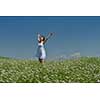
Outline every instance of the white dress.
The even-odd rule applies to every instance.
[[[36,56],[40,59],[45,59],[46,57],[46,53],[43,43],[38,43],[37,55]]]

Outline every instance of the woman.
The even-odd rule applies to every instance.
[[[44,46],[44,45],[47,41],[52,35],[52,33],[49,33],[47,37],[45,37],[42,35],[38,34],[38,43],[37,56],[40,63],[44,63],[44,62],[46,58],[46,52]]]

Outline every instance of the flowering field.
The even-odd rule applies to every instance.
[[[0,58],[0,83],[66,83],[86,83],[95,83],[100,82],[100,58],[96,58],[94,57],[90,58],[86,57],[83,57],[78,59],[74,59],[59,61],[47,61],[44,65],[38,64],[40,63],[34,60],[20,60],[5,58]]]

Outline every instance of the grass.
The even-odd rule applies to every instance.
[[[33,60],[24,60],[10,59],[1,57],[0,60],[0,83],[95,83],[99,82],[100,78],[100,58],[92,57],[90,58],[86,57],[82,57],[78,59],[74,59],[59,61],[49,61],[42,65],[37,61]]]

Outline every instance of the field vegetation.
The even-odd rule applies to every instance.
[[[0,83],[96,83],[100,82],[100,58],[98,57],[81,57],[77,59],[70,59],[58,61],[48,61],[44,64],[43,65],[38,62],[39,61],[33,60],[25,60],[13,59],[2,57],[0,57]]]

